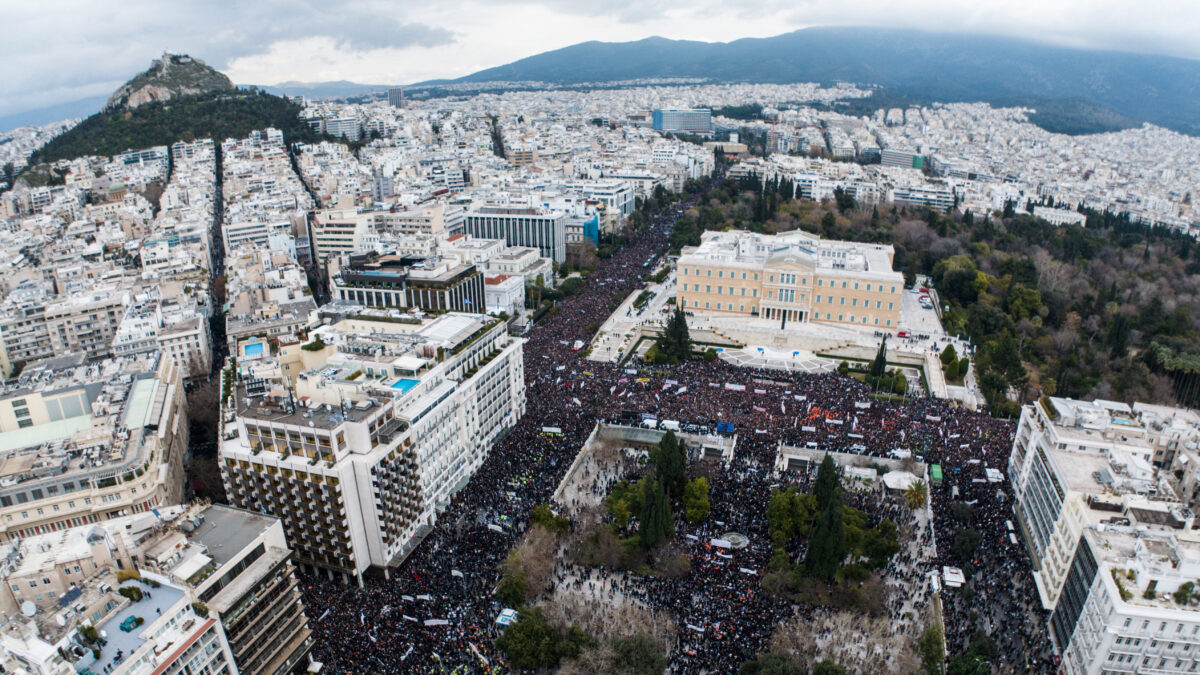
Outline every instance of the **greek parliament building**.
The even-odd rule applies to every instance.
[[[1086,401],[1049,397],[1023,408],[1008,466],[1016,523],[1013,539],[1022,538],[1031,558],[1039,601],[1049,613],[1049,630],[1053,645],[1062,658],[1061,672],[1071,675],[1109,675],[1132,673],[1200,673],[1200,543],[1187,482],[1194,479],[1196,436],[1192,411],[1100,400]],[[1154,456],[1177,441],[1182,441],[1175,466],[1187,467],[1176,472],[1156,468]]]
[[[437,517],[483,462],[494,441],[517,422],[525,408],[522,339],[509,337],[505,323],[480,314],[448,313],[436,317],[334,301],[318,310],[322,324],[304,338],[281,339],[273,354],[255,337],[236,345],[236,361],[226,373],[227,395],[223,403],[219,462],[227,494],[233,505],[279,517],[298,563],[305,566],[358,579],[369,566],[388,571],[402,562],[434,524]]]
[[[898,329],[904,276],[891,268],[894,251],[891,246],[822,240],[813,234],[797,231],[772,236],[735,230],[704,232],[700,246],[683,248],[677,264],[677,303],[684,311],[736,316],[753,316],[776,320],[785,326],[789,322],[825,322],[894,330]]]

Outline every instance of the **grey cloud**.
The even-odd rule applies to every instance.
[[[408,20],[422,5],[415,1],[330,0],[323,2],[276,0],[217,1],[183,0],[164,5],[158,0],[126,0],[116,7],[87,0],[48,0],[44,3],[27,3],[5,10],[10,30],[0,45],[0,57],[6,65],[6,76],[0,79],[0,115],[94,95],[98,83],[123,81],[142,70],[163,50],[188,53],[220,69],[237,58],[267,52],[273,42],[328,36],[343,48],[361,51],[382,48],[431,47],[452,43],[456,36],[448,29]]]
[[[587,2],[576,0],[543,0],[540,5],[559,12],[592,17],[611,16],[623,23],[634,24],[664,18],[667,10],[675,8],[679,5],[662,0],[596,0]],[[525,4],[528,0],[498,0],[502,2],[513,4]],[[581,36],[579,41],[586,41],[589,37]]]

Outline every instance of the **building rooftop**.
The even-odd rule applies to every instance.
[[[209,555],[218,566],[224,565],[277,521],[273,518],[221,505],[214,504],[200,512],[204,519],[202,524],[189,534],[189,540],[205,545]]]
[[[680,264],[705,264],[729,267],[760,268],[765,265],[793,264],[811,268],[825,275],[849,272],[859,275],[872,274],[895,276],[891,262],[893,247],[885,245],[821,240],[819,236],[800,231],[796,231],[775,235],[766,235],[739,230],[704,232],[700,246],[684,248]]]
[[[90,652],[74,664],[77,672],[87,669],[97,672],[112,661],[118,652],[128,658],[148,641],[154,639],[154,635],[161,628],[153,626],[156,621],[185,596],[185,590],[169,583],[160,583],[160,587],[148,589],[137,581],[128,581],[120,586],[137,588],[143,592],[150,590],[151,596],[144,595],[142,600],[130,603],[96,626],[108,642],[101,648],[100,659],[95,659]],[[132,617],[141,617],[145,622],[129,631],[121,631],[122,624]]]
[[[47,422],[0,432],[0,494],[10,493],[15,486],[32,481],[51,482],[78,479],[80,474],[98,473],[108,475],[131,468],[147,429],[154,430],[166,404],[167,389],[156,377],[161,355],[155,351],[82,364],[75,356],[43,360],[26,369],[19,378],[6,384],[0,394],[5,398],[41,394],[50,418]]]

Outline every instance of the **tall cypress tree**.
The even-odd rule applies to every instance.
[[[643,506],[639,526],[639,531],[642,547],[647,550],[655,547],[674,535],[673,515],[670,502],[664,491],[662,482],[658,480],[645,483],[643,498]]]
[[[656,521],[657,512],[655,502],[658,491],[657,481],[649,481],[643,484],[642,507],[639,517],[639,534],[643,548],[648,549],[653,548],[661,541]]]
[[[805,558],[805,569],[808,574],[829,580],[833,579],[846,556],[848,549],[844,525],[842,490],[836,466],[831,456],[827,454],[820,465],[814,487],[814,492],[817,502],[818,515],[815,527],[810,538]]]
[[[805,568],[809,575],[821,577],[827,581],[833,580],[848,551],[843,516],[843,508],[839,499],[820,513],[805,556]]]
[[[667,431],[659,442],[656,455],[657,475],[667,493],[673,498],[681,498],[686,482],[686,458],[684,449],[672,431]]]
[[[872,378],[877,378],[881,376],[886,372],[887,354],[886,343],[886,335],[881,342],[879,349],[875,358],[871,364],[868,373]]]
[[[655,515],[656,528],[659,534],[660,542],[669,539],[674,536],[673,510],[669,499],[666,495],[663,486],[661,482],[656,482]]]
[[[814,484],[814,493],[817,503],[817,511],[821,512],[830,507],[834,502],[841,503],[841,488],[836,465],[831,455],[826,454],[818,469],[817,477]]]

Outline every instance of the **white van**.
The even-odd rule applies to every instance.
[[[679,422],[674,420],[664,420],[660,423],[659,427],[666,430],[675,431],[679,431],[681,426]]]

